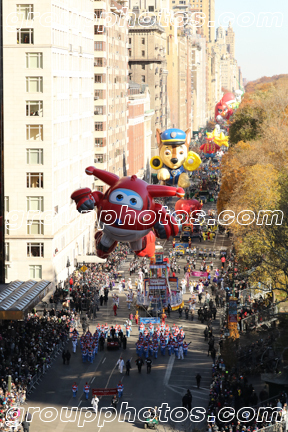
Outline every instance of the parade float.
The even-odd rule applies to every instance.
[[[91,166],[85,169],[86,175],[92,175],[98,178],[110,186],[105,194],[98,191],[92,192],[88,187],[75,190],[70,198],[75,201],[79,213],[86,213],[97,208],[97,217],[99,229],[95,235],[95,246],[98,258],[108,258],[117,246],[118,242],[129,243],[131,249],[138,257],[154,256],[156,238],[167,239],[178,234],[178,226],[176,220],[166,212],[165,207],[155,202],[153,198],[166,197],[184,197],[185,191],[180,187],[174,187],[162,185],[151,185],[133,175],[129,177],[120,178],[114,174]]]
[[[179,289],[178,284],[178,278],[170,276],[170,268],[169,259],[164,257],[163,252],[155,251],[155,256],[150,259],[149,273],[149,277],[144,279],[143,284],[143,290],[138,290],[137,297],[137,306],[145,309],[150,313],[154,315],[161,313],[163,309],[167,309],[169,302],[172,310],[176,310],[180,307],[183,307],[184,303],[182,296],[182,290]]]
[[[157,178],[162,184],[172,186],[179,186],[185,189],[190,186],[190,179],[188,174],[198,169],[201,164],[201,160],[198,154],[189,150],[191,139],[191,130],[187,128],[186,132],[179,129],[172,128],[162,132],[158,129],[156,129],[156,135],[159,152],[159,156],[155,156],[151,159],[150,164],[153,169],[158,170]]]

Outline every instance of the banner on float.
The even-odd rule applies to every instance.
[[[207,277],[208,275],[208,273],[206,272],[197,271],[193,271],[191,272],[192,276],[199,277]]]
[[[150,318],[140,318],[140,324],[151,324],[149,323],[154,324],[160,324],[160,318],[152,317]]]

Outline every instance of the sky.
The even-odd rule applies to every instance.
[[[235,33],[235,56],[242,71],[243,77],[249,80],[254,80],[266,76],[270,76],[278,74],[288,74],[288,0],[215,0],[215,27],[217,28],[220,24],[224,27],[228,27],[228,15],[235,16],[232,26]],[[270,27],[264,24],[260,26],[262,19],[261,13],[268,13],[266,12],[279,13],[278,24],[274,21]],[[226,16],[226,24],[223,23],[223,18],[225,23]],[[253,25],[254,16],[255,20]]]

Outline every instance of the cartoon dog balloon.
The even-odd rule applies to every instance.
[[[185,132],[181,130],[173,128],[174,129],[168,129],[161,133],[159,129],[156,129],[157,144],[158,144],[160,155],[151,159],[150,163],[151,167],[159,171],[157,177],[162,183],[171,186],[179,186],[186,189],[190,184],[190,181],[186,171],[194,171],[200,166],[201,160],[198,154],[189,150],[189,146],[191,139],[191,130],[189,129]]]
[[[152,257],[155,252],[155,235],[161,239],[167,239],[171,236],[177,235],[179,230],[175,218],[167,214],[165,208],[161,205],[155,202],[153,198],[158,197],[166,197],[173,196],[184,197],[184,189],[158,185],[150,185],[134,176],[120,178],[116,175],[96,168],[92,166],[85,169],[87,175],[93,175],[110,186],[105,194],[98,191],[93,192],[88,188],[82,188],[75,191],[71,196],[77,205],[77,209],[80,213],[90,211],[97,207],[98,221],[101,230],[96,233],[95,238],[96,248],[98,257],[103,258],[107,258],[112,251],[116,248],[118,242],[128,242],[136,255]]]

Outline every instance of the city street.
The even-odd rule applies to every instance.
[[[77,421],[71,423],[59,421],[61,408],[66,406],[70,409],[90,407],[92,395],[90,390],[89,400],[84,399],[83,387],[87,381],[91,388],[115,388],[120,380],[124,386],[123,396],[120,400],[117,408],[119,414],[121,402],[127,402],[127,406],[136,408],[137,413],[141,408],[159,406],[166,402],[171,409],[182,406],[182,398],[189,388],[193,396],[192,407],[207,407],[208,398],[211,379],[211,370],[212,360],[207,355],[207,344],[204,340],[204,333],[205,325],[195,318],[193,322],[185,319],[185,313],[180,320],[178,311],[174,311],[166,321],[170,327],[174,324],[184,327],[186,341],[191,343],[188,350],[188,355],[182,360],[178,360],[173,354],[170,358],[167,353],[163,357],[159,351],[158,359],[153,359],[151,374],[147,374],[145,364],[140,375],[135,364],[136,356],[135,344],[138,338],[138,327],[133,323],[132,334],[128,341],[126,350],[107,351],[106,342],[104,351],[99,351],[93,363],[82,363],[81,351],[78,344],[77,354],[73,354],[71,340],[67,345],[72,355],[69,365],[63,365],[61,353],[40,384],[28,397],[27,406],[44,408],[54,406],[59,412],[59,416],[52,424],[56,432],[71,431],[78,430]],[[124,325],[129,314],[125,295],[122,291],[119,296],[120,302],[117,317],[113,315],[111,292],[107,306],[101,306],[95,320],[90,321],[89,328],[93,334],[98,323],[112,325],[118,324]],[[135,422],[127,423],[115,421],[104,426],[108,431],[133,431],[144,426],[137,418]],[[218,251],[229,246],[229,239],[218,233],[214,242],[202,242],[201,247],[211,248]],[[121,355],[125,361],[131,359],[132,369],[129,376],[125,375],[125,367],[122,375],[115,364]],[[44,432],[51,431],[51,423],[44,423],[36,413],[32,423],[34,427]],[[218,342],[218,333],[221,310],[219,308],[216,319],[213,323],[213,330],[216,337],[216,346]],[[121,269],[124,273],[125,281],[129,276],[129,262],[133,255],[129,255],[127,261],[123,263]],[[99,409],[110,406],[112,397],[107,396],[100,398]],[[94,432],[98,423],[98,419],[85,424],[85,430]],[[176,260],[181,266],[181,274],[177,275],[180,281],[183,277],[183,267],[186,263],[185,256]],[[78,386],[77,398],[73,398],[71,387],[75,380]],[[167,256],[172,244],[171,238],[164,246],[164,254]],[[198,372],[202,377],[200,389],[197,389],[195,376]],[[219,252],[214,260],[214,270],[220,265]],[[171,426],[172,422],[161,424],[160,430]],[[184,297],[186,307],[190,295],[189,291]],[[199,247],[198,239],[193,241],[193,246]],[[137,275],[133,274],[132,279],[133,286]],[[185,424],[185,429],[191,423],[188,419]],[[196,270],[201,266],[198,258]],[[131,312],[135,314],[135,309],[131,308]],[[91,420],[96,417],[93,413]],[[81,335],[83,329],[79,329]]]

